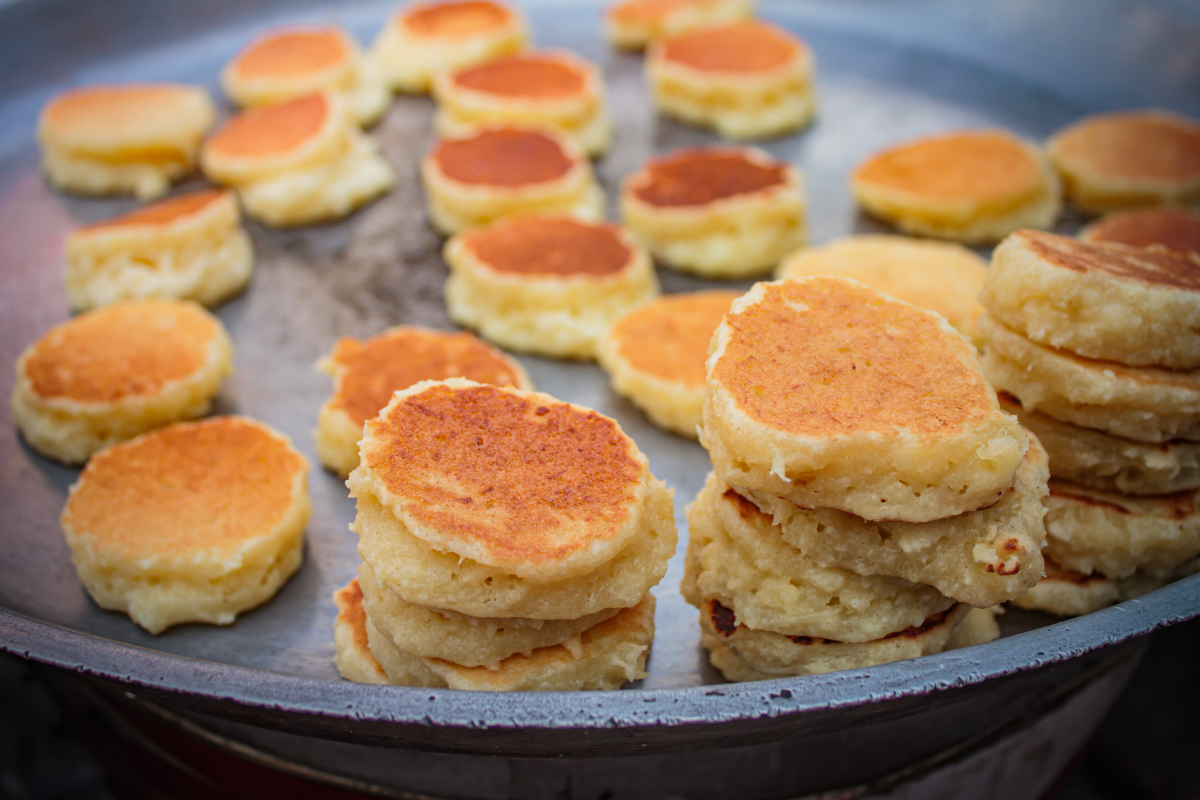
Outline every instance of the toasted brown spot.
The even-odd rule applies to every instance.
[[[498,4],[484,0],[467,0],[463,2],[440,2],[424,4],[406,12],[400,18],[400,23],[417,36],[455,39],[464,38],[488,32],[509,23],[512,16],[508,9]]]
[[[1092,116],[1071,127],[1056,138],[1056,148],[1063,157],[1086,166],[1087,170],[1112,178],[1174,180],[1186,179],[1200,175],[1200,126],[1172,116],[1140,112],[1128,112]]]
[[[664,43],[662,53],[664,60],[678,63],[699,71],[744,73],[767,72],[784,66],[804,50],[804,45],[799,39],[771,25],[755,21],[743,21],[704,29],[683,35]]]
[[[643,477],[642,466],[635,458],[635,447],[610,418],[563,403],[547,403],[489,386],[456,388],[438,385],[404,399],[385,414],[369,422],[362,448],[363,463],[418,522],[435,529],[445,538],[474,542],[501,558],[535,562],[559,559],[615,536],[623,529]]]
[[[481,131],[467,138],[439,141],[431,156],[446,176],[460,183],[512,187],[548,182],[560,179],[577,164],[553,137],[537,131],[508,128],[494,128]]]
[[[1115,243],[1138,247],[1160,246],[1170,250],[1200,255],[1200,211],[1177,208],[1153,208],[1116,212],[1108,215],[1088,228],[1083,236],[1084,241]]]
[[[616,226],[605,223],[588,223],[557,216],[519,216],[505,219],[493,225],[469,232],[464,237],[464,244],[482,263],[499,272],[532,276],[607,276],[617,274],[628,266],[633,256],[633,251],[622,239]]]
[[[145,206],[115,218],[90,224],[80,229],[91,231],[110,228],[145,225],[166,225],[188,216],[199,213],[211,205],[230,196],[230,192],[219,190],[205,190],[180,196]]]
[[[159,126],[177,112],[182,104],[191,104],[194,90],[189,87],[168,84],[134,84],[128,85],[95,86],[67,91],[54,97],[44,109],[42,117],[44,124],[66,133],[82,132],[93,130],[110,136],[140,138],[147,125]]]
[[[352,632],[356,648],[365,649],[369,647],[368,637],[366,626],[367,619],[363,602],[363,595],[358,577],[335,593],[335,603],[338,609],[338,617],[341,622],[349,627]]]
[[[738,625],[733,611],[715,600],[709,600],[709,613],[711,624],[714,630],[723,636],[727,637],[732,636]]]
[[[518,55],[492,61],[462,71],[456,74],[453,81],[456,86],[472,90],[511,98],[556,99],[577,95],[583,91],[585,84],[585,73],[574,64],[554,56]]]
[[[883,637],[884,639],[901,638],[916,638],[945,623],[951,615],[959,606],[956,604],[945,610],[932,615],[925,620],[920,626],[912,626],[901,631],[890,633]]]
[[[103,403],[156,393],[169,383],[190,376],[206,364],[218,328],[215,318],[193,305],[166,300],[147,300],[113,304],[82,315],[54,328],[36,344],[23,368],[34,393],[44,398],[61,398],[90,403]]]
[[[923,436],[950,435],[994,412],[991,392],[983,376],[964,362],[970,347],[958,335],[943,330],[937,316],[843,279],[817,277],[766,285],[761,301],[724,319],[731,331],[725,351],[711,374],[753,418],[781,431],[822,437],[869,431],[891,436],[904,429]]]
[[[651,161],[633,179],[633,190],[636,197],[642,201],[655,206],[696,206],[740,195],[755,193],[784,184],[787,179],[787,166],[781,163],[764,165],[750,159],[742,151],[720,148],[692,148],[678,151]]]
[[[620,355],[634,368],[664,380],[681,383],[690,387],[702,387],[705,383],[708,348],[714,332],[739,292],[713,291],[667,296],[642,306],[620,319],[611,332],[617,341]]]
[[[1081,273],[1092,272],[1105,273],[1118,277],[1190,291],[1200,291],[1200,255],[1156,248],[1151,249],[1137,248],[1119,244],[1101,243],[1091,244],[1068,237],[1039,231],[1023,230],[1015,234],[1032,253],[1055,266]]]
[[[771,517],[763,512],[752,502],[744,497],[732,488],[728,488],[722,493],[722,498],[736,506],[739,516],[745,520],[752,520],[769,525],[773,524]]]
[[[453,377],[462,377],[476,382],[504,386],[518,384],[519,374],[507,356],[468,333],[445,333],[405,327],[361,342],[345,336],[337,344],[331,357],[341,370],[332,405],[343,410],[356,422],[361,424],[377,415],[390,401],[394,393],[424,380],[441,380]]]
[[[329,111],[326,99],[321,94],[311,94],[287,102],[242,112],[227,123],[209,140],[206,146],[216,156],[231,158],[252,158],[279,155],[298,148],[319,132],[324,125]]]
[[[268,534],[284,518],[295,501],[297,475],[306,469],[305,460],[285,442],[254,422],[226,416],[197,423],[171,425],[133,441],[103,450],[88,462],[63,514],[77,535],[94,537],[96,550],[125,558],[184,557],[189,554],[234,552],[248,540]]]
[[[264,37],[251,45],[235,59],[234,69],[244,77],[277,77],[304,76],[333,67],[347,59],[350,53],[343,38],[336,29],[327,29],[285,31]]]

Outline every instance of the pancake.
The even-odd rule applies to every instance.
[[[42,167],[49,181],[60,190],[85,194],[133,194],[145,200],[165,194],[172,183],[194,172],[202,137],[215,120],[215,109],[206,90],[198,86],[162,83],[154,84],[101,85],[67,91],[53,97],[41,111],[37,134],[42,150]]]
[[[1094,612],[1115,604],[1144,595],[1165,585],[1165,581],[1137,573],[1122,579],[1108,578],[1098,573],[1084,574],[1061,568],[1047,556],[1045,576],[1023,596],[1012,601],[1013,606],[1030,610],[1039,610],[1061,616],[1078,616]]]
[[[391,93],[372,61],[365,59],[358,45],[345,30],[334,26],[279,28],[259,37],[235,56],[222,70],[221,83],[226,93],[238,106],[253,107],[275,104],[314,92],[327,91],[341,94],[352,117],[361,124],[370,124],[381,118],[391,102]]]
[[[894,226],[906,234],[954,240],[974,245],[996,242],[1021,227],[1049,228],[1056,222],[1061,208],[1060,189],[1053,171],[1036,147],[1006,132],[997,130],[952,132],[913,140],[884,150],[867,158],[852,174],[851,188],[856,200],[866,212]]]
[[[445,259],[451,271],[444,294],[450,319],[479,331],[484,338],[508,348],[559,358],[593,358],[597,342],[615,318],[658,294],[659,288],[651,260],[643,248],[618,226],[601,222],[584,222],[562,215],[525,215],[509,217],[454,237],[446,246]]]
[[[366,626],[367,619],[363,604],[363,595],[359,581],[357,578],[334,593],[333,598],[337,611],[334,626],[335,652],[335,663],[340,675],[345,679],[361,683],[388,684],[387,676],[370,651]]]
[[[1173,371],[1151,367],[1135,368],[1112,362],[1095,360],[1034,343],[986,315],[979,322],[986,342],[982,362],[987,378],[996,389],[1013,395],[1027,409],[1041,412],[1061,421],[1138,441],[1158,443],[1178,439],[1200,442],[1200,371]]]
[[[395,182],[395,172],[379,153],[377,144],[351,122],[343,99],[337,94],[327,92],[311,94],[277,104],[245,111],[228,122],[207,141],[201,154],[205,173],[212,181],[235,187],[247,214],[271,226],[301,225],[343,217],[383,193]]]
[[[619,204],[622,221],[667,267],[708,277],[741,278],[769,271],[788,253],[807,242],[806,202],[802,175],[796,168],[751,148],[711,147],[683,149],[649,161],[638,171],[624,178]]]
[[[440,136],[460,136],[480,127],[496,124],[510,124],[552,128],[573,140],[589,156],[599,156],[609,147],[612,135],[612,123],[606,107],[602,75],[596,65],[578,58],[568,51],[561,50],[507,56],[438,76],[434,82],[434,95],[438,104],[433,126]]]
[[[642,305],[618,318],[599,341],[596,352],[599,363],[608,374],[614,391],[627,398],[646,413],[656,426],[689,438],[697,438],[705,392],[705,364],[713,332],[740,292],[710,291],[670,295]]]
[[[1062,177],[1067,198],[1084,211],[1098,213],[1124,208],[1160,205],[1193,205],[1200,202],[1200,123],[1172,112],[1149,110],[1090,115],[1056,133],[1048,143],[1048,154]]]
[[[1106,243],[1084,243],[1070,237],[1034,231],[1018,231],[996,248],[981,299],[993,318],[1008,328],[1041,345],[1068,350],[1085,357],[1137,366],[1155,366],[1188,370],[1200,369],[1200,254]]]
[[[27,443],[44,456],[66,463],[81,463],[98,450],[175,421],[204,415],[224,378],[232,372],[232,345],[220,321],[192,302],[153,299],[116,303],[79,316],[56,327],[24,350],[16,364],[16,381],[9,408]]]
[[[751,17],[753,10],[753,0],[616,0],[604,12],[604,32],[609,43],[618,48],[637,50],[662,39],[673,38],[693,30]]]
[[[656,109],[687,124],[714,129],[722,137],[736,139],[766,138],[793,132],[811,121],[816,107],[814,55],[806,43],[781,28],[757,20],[739,20],[686,32],[654,44],[647,53],[646,72]]]
[[[421,381],[463,377],[481,383],[513,386],[531,391],[533,386],[523,366],[467,333],[447,333],[411,326],[397,326],[364,341],[342,336],[329,355],[318,362],[318,369],[334,378],[333,394],[321,409],[314,437],[317,455],[323,466],[345,477],[360,463],[358,445],[366,421],[376,416],[390,401],[394,393]]]
[[[188,194],[146,206],[116,218],[85,226],[68,235],[64,247],[66,262],[65,287],[69,303],[74,310],[87,310],[119,301],[149,298],[190,299],[212,306],[243,290],[250,278],[255,258],[251,241],[240,225],[240,212],[235,198],[227,191],[207,190]]]
[[[969,249],[956,244],[915,240],[906,237],[878,235],[857,235],[836,239],[822,246],[802,251],[786,259],[776,271],[776,278],[781,279],[822,275],[850,278],[918,307],[937,312],[978,348],[983,343],[976,322],[984,310],[976,299],[987,277],[987,262]]]
[[[394,15],[375,40],[371,49],[371,57],[387,82],[395,90],[410,93],[428,93],[437,74],[463,68],[524,50],[530,37],[527,24],[518,10],[506,4],[484,0],[446,0],[442,2],[412,2]]]
[[[122,611],[153,634],[183,622],[232,623],[237,614],[269,600],[300,566],[305,528],[310,515],[306,461],[282,435],[260,423],[240,417],[219,417],[195,423],[177,424],[108,449],[92,458],[71,491],[60,521],[79,576],[90,595],[103,608]]]
[[[441,233],[450,235],[488,224],[504,217],[528,213],[562,213],[584,220],[603,219],[604,197],[585,155],[571,140],[552,130],[512,126],[494,126],[480,129],[467,135],[440,139],[422,163],[422,176],[426,191],[427,209],[432,226]]]
[[[1000,411],[995,395],[981,371],[974,347],[941,318],[846,278],[815,277],[758,284],[738,300],[715,333],[709,362],[702,436],[718,475],[735,487],[779,496],[805,508],[830,507],[871,520],[930,521],[973,511],[997,502],[1012,483],[1028,443],[1016,420]]]
[[[1079,233],[1082,240],[1091,243],[1114,243],[1137,247],[1161,247],[1173,251],[1200,255],[1200,211],[1176,208],[1149,208],[1111,212]]]

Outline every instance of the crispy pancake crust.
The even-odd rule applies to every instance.
[[[340,31],[334,28],[315,28],[277,31],[261,37],[237,55],[230,65],[230,70],[243,78],[302,78],[334,68],[346,62],[353,54]]]
[[[551,54],[535,54],[531,53],[509,56],[464,69],[449,78],[454,87],[509,99],[524,100],[560,100],[578,95],[586,89],[587,76],[572,62]]]
[[[227,123],[207,141],[206,148],[213,158],[249,160],[278,157],[298,150],[321,134],[327,124],[331,112],[327,95],[315,93],[276,105],[242,112]]]
[[[340,675],[345,679],[361,683],[388,684],[387,675],[371,653],[369,647],[369,639],[367,631],[367,618],[363,604],[363,595],[359,581],[356,577],[351,582],[334,593],[333,598],[337,612],[334,625],[335,651],[335,663]]]
[[[598,277],[612,276],[626,269],[636,254],[616,225],[605,223],[588,223],[566,217],[544,215],[509,218],[489,227],[470,231],[462,236],[462,246],[470,251],[479,262],[497,273],[543,278]]]
[[[462,184],[514,188],[555,181],[564,177],[574,166],[573,161],[554,139],[534,130],[511,128],[485,129],[465,138],[439,141],[431,154],[431,158],[441,173],[450,179]]]
[[[747,74],[751,75],[774,72],[783,68],[802,55],[805,45],[799,40],[772,25],[753,20],[746,20],[692,32],[664,42],[659,53],[662,59],[698,72]]]
[[[788,167],[780,162],[766,163],[750,157],[746,151],[735,148],[687,148],[650,161],[627,184],[627,189],[641,202],[658,207],[685,207],[702,206],[743,195],[754,194],[782,186],[788,179]]]
[[[1114,243],[1137,247],[1159,246],[1174,251],[1200,255],[1200,211],[1177,208],[1150,208],[1135,210],[1112,212],[1083,230],[1080,234],[1081,239],[1090,243]]]

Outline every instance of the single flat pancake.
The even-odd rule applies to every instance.
[[[488,33],[511,23],[514,14],[505,6],[484,0],[466,0],[462,2],[438,2],[422,4],[404,12],[397,20],[413,36],[431,39],[463,39]]]
[[[1193,292],[1200,291],[1200,255],[1162,249],[1146,249],[1106,243],[1089,244],[1070,237],[1032,230],[1022,230],[1013,235],[1014,239],[1036,256],[1052,266],[1078,273],[1103,273],[1117,278]]]
[[[291,78],[301,78],[328,70],[346,61],[353,55],[342,33],[335,28],[313,28],[282,31],[264,36],[256,41],[238,55],[232,65],[233,70],[243,79],[266,78],[284,79]]]
[[[458,72],[453,78],[453,84],[457,87],[511,99],[558,100],[583,94],[586,84],[586,74],[577,66],[566,59],[549,54],[541,55],[519,55],[501,58]]]
[[[207,141],[206,148],[213,157],[245,159],[264,158],[286,154],[299,148],[319,134],[325,126],[330,110],[328,99],[323,94],[315,93],[275,105],[245,111],[230,120]]]
[[[618,339],[619,354],[634,368],[663,380],[680,383],[689,387],[704,387],[709,344],[715,330],[733,302],[742,293],[729,291],[710,291],[667,296],[645,305],[626,315],[614,325],[611,335]]]
[[[664,43],[661,53],[662,59],[702,72],[750,74],[771,72],[788,64],[803,51],[804,45],[800,40],[774,26],[759,21],[744,21],[704,29],[677,37]]]
[[[1092,116],[1069,128],[1055,137],[1054,148],[1059,158],[1102,179],[1173,181],[1200,178],[1200,125],[1174,115],[1150,112],[1126,112]]]
[[[787,165],[778,162],[765,164],[749,157],[744,150],[728,148],[689,148],[651,161],[637,174],[631,178],[634,195],[643,202],[658,207],[685,207],[702,206],[716,201],[759,192],[785,184],[787,180]]]
[[[464,235],[463,242],[479,261],[498,272],[521,276],[554,277],[588,276],[597,277],[616,275],[626,268],[634,257],[634,251],[623,241],[618,226],[606,223],[589,223],[562,216],[519,216],[506,219],[485,228],[477,229]]]
[[[40,123],[42,133],[65,146],[86,148],[92,141],[114,147],[117,142],[131,149],[154,145],[164,138],[176,138],[179,125],[190,126],[190,120],[207,109],[209,102],[202,88],[183,85],[157,84],[104,85],[68,91],[53,98],[43,110]]]
[[[264,536],[283,521],[297,501],[298,476],[308,469],[304,459],[284,439],[261,424],[240,417],[221,417],[201,422],[168,426],[133,441],[108,448],[92,457],[70,495],[63,516],[77,537],[92,537],[92,550],[115,559],[176,559],[193,554],[210,557],[234,553],[251,539]]]
[[[1114,243],[1137,247],[1159,246],[1170,250],[1200,255],[1200,211],[1177,208],[1152,208],[1111,213],[1087,228],[1081,235],[1082,240],[1092,243]]]
[[[465,138],[440,140],[433,151],[432,158],[444,175],[459,183],[513,188],[555,181],[567,175],[576,164],[555,138],[539,131],[526,129],[497,127],[483,130]]]
[[[233,195],[227,191],[211,189],[183,195],[148,205],[112,219],[86,225],[79,230],[94,232],[109,229],[142,226],[164,227],[191,216],[202,214],[216,203],[231,200]]]
[[[113,304],[80,316],[51,330],[37,344],[26,361],[24,369],[34,393],[45,399],[56,398],[86,403],[102,403],[155,394],[169,383],[189,377],[208,364],[214,339],[219,335],[219,322],[196,304],[166,300],[144,300]]]

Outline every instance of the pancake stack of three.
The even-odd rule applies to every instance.
[[[736,302],[715,333],[710,350],[701,435],[713,461],[714,475],[688,511],[690,537],[682,593],[700,611],[703,640],[715,666],[732,680],[815,673],[899,660],[994,639],[999,633],[988,607],[1021,595],[1041,577],[1047,459],[1038,442],[1002,411],[983,374],[973,346],[942,318],[846,278],[812,277],[759,284]]]
[[[1067,615],[1086,613],[1145,592],[1192,571],[1200,551],[1200,518],[1196,499],[1200,484],[1200,291],[1200,258],[1193,252],[1074,239],[1041,232],[1018,231],[997,247],[981,299],[988,312],[979,322],[985,339],[984,371],[1015,414],[1046,443],[1053,477],[1046,521],[1048,577],[1017,604]]]
[[[454,379],[423,382],[397,394],[379,416],[367,423],[360,447],[360,464],[347,481],[358,508],[354,525],[363,561],[358,580],[338,593],[338,666],[345,678],[369,682],[496,691],[613,689],[642,677],[654,629],[654,599],[648,591],[662,578],[676,542],[671,492],[649,472],[645,457],[612,419],[539,393]]]

